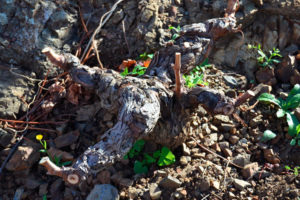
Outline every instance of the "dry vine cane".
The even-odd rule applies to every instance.
[[[177,82],[175,92],[171,89],[170,84],[168,84],[158,77],[146,75],[142,78],[132,77],[123,77],[118,73],[108,69],[100,69],[96,67],[92,68],[81,64],[78,58],[70,54],[59,55],[47,47],[43,52],[51,61],[68,72],[74,81],[83,85],[83,86],[94,90],[99,97],[102,107],[113,115],[117,115],[117,121],[112,128],[106,131],[102,137],[100,142],[88,148],[77,160],[71,167],[63,168],[53,168],[49,160],[43,160],[42,164],[46,165],[49,174],[61,176],[66,181],[71,184],[76,185],[85,180],[89,174],[96,172],[111,165],[117,160],[121,159],[130,149],[135,141],[140,138],[151,140],[159,144],[165,145],[171,148],[175,148],[184,142],[190,134],[185,127],[190,123],[192,112],[201,104],[210,114],[221,114],[230,115],[235,111],[236,105],[236,100],[225,96],[223,93],[207,88],[196,87],[188,91],[180,91],[179,67],[175,66],[175,76],[172,68],[172,73],[174,76],[174,82]],[[234,30],[234,14],[236,8],[229,9],[228,17],[209,20],[203,26],[200,24],[190,25],[182,28],[186,31],[177,42],[181,45],[186,36],[193,32],[193,26],[199,35],[195,36],[197,44],[206,43],[221,36],[226,33]],[[171,78],[169,68],[175,60],[175,53],[180,52],[182,57],[181,61],[183,64],[186,60],[186,53],[185,49],[176,48],[178,51],[170,51],[168,57],[168,64],[165,60],[159,59],[155,61],[156,66],[152,65],[152,70],[158,69],[162,70],[165,69],[164,74]],[[230,26],[230,31],[227,26],[223,27],[221,21]],[[179,100],[174,101],[174,96],[180,96]],[[156,55],[161,55],[168,51],[164,50]],[[242,101],[238,100],[239,104],[248,99],[244,98]],[[229,0],[232,2],[238,3],[238,0]],[[206,31],[210,32],[205,35],[202,31]],[[206,27],[201,29],[199,34],[199,27]],[[168,48],[175,48],[177,43],[175,45]],[[163,67],[169,65],[168,69]],[[192,40],[193,36],[187,39]],[[203,35],[204,39],[200,39]]]

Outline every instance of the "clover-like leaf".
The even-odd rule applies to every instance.
[[[148,171],[148,167],[143,164],[143,163],[139,161],[135,161],[134,166],[134,172],[137,174],[142,174],[142,173],[146,174]]]
[[[276,136],[276,134],[270,130],[265,130],[267,131],[264,131],[262,138],[261,136],[261,141],[264,142],[274,139]]]
[[[172,164],[175,162],[175,156],[167,147],[163,147],[161,151],[161,154],[159,159],[157,163],[160,166],[164,166]]]

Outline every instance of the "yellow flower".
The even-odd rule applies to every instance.
[[[43,135],[39,134],[40,135],[36,135],[36,140],[41,141],[43,139]]]

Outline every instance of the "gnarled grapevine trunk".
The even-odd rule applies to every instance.
[[[189,91],[185,91],[181,93],[180,98],[174,94],[172,86],[175,82],[174,73],[171,66],[173,65],[175,52],[180,52],[182,55],[182,68],[181,72],[188,72],[195,64],[199,64],[208,54],[214,40],[215,40],[227,33],[236,31],[234,14],[237,8],[238,0],[229,0],[226,17],[209,20],[204,23],[190,25],[183,27],[180,38],[172,45],[169,45],[157,53],[145,75],[141,78],[135,77],[127,77],[123,78],[120,74],[112,70],[95,68],[91,68],[85,65],[81,65],[79,59],[71,54],[57,55],[50,49],[44,49],[43,53],[45,53],[52,62],[69,72],[74,81],[94,90],[99,97],[101,106],[109,112],[118,116],[118,120],[111,129],[107,130],[102,137],[101,141],[87,149],[77,160],[72,167],[63,169],[58,173],[48,170],[50,174],[59,175],[72,184],[76,184],[85,179],[87,175],[92,172],[100,170],[112,164],[117,160],[121,159],[130,149],[137,138],[144,138],[169,147],[174,148],[181,144],[188,137],[187,133],[184,129],[190,120],[191,114],[200,104],[208,111],[212,114],[222,113],[228,115],[234,112],[235,100],[224,96],[222,93],[206,88],[197,87]],[[49,170],[51,167],[48,160],[43,160],[41,164],[45,165]],[[76,178],[69,177],[71,175]]]

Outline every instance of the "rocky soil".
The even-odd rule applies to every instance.
[[[300,178],[284,169],[284,165],[299,166],[299,147],[291,147],[285,120],[276,118],[276,107],[260,104],[250,108],[255,102],[255,98],[241,107],[238,113],[242,121],[230,116],[217,115],[212,117],[201,107],[188,128],[192,135],[183,145],[173,151],[176,157],[176,164],[161,168],[153,165],[146,175],[135,175],[133,169],[133,161],[124,160],[90,177],[85,185],[79,188],[72,187],[66,184],[59,178],[47,175],[45,169],[37,163],[44,154],[39,152],[41,146],[35,138],[37,134],[42,134],[47,142],[51,156],[61,154],[63,161],[73,161],[86,149],[100,140],[101,135],[116,122],[116,116],[109,115],[99,104],[93,92],[73,83],[67,75],[57,76],[63,72],[50,64],[40,52],[47,45],[59,51],[75,53],[84,34],[80,16],[86,22],[88,31],[94,31],[101,16],[110,9],[114,2],[105,0],[91,1],[34,1],[0,0],[0,118],[28,120],[24,117],[35,97],[42,100],[32,106],[43,105],[30,113],[29,121],[56,122],[52,124],[29,124],[29,129],[23,140],[1,174],[0,199],[81,199],[117,199],[297,199],[300,195]],[[223,38],[216,43],[209,60],[214,66],[206,70],[206,80],[211,88],[221,90],[231,97],[235,97],[260,82],[272,85],[265,90],[283,98],[295,84],[300,82],[300,2],[275,0],[261,1],[242,0],[237,16],[238,21],[242,26],[244,37],[239,32]],[[184,0],[130,0],[122,2],[96,38],[101,59],[105,67],[116,69],[124,59],[133,58],[144,52],[154,53],[171,38],[172,34],[168,25],[181,26],[224,15],[226,1]],[[269,79],[265,73],[261,79],[257,73],[258,67],[255,52],[248,49],[246,44],[260,44],[267,50],[278,47],[284,57]],[[0,121],[0,163],[3,163],[16,143],[25,125],[21,123]],[[267,128],[279,134],[276,138],[266,143],[260,142],[260,137]],[[158,144],[146,144],[145,150],[159,149]],[[97,65],[96,57],[92,57],[86,64]],[[47,76],[43,92],[37,90]],[[81,45],[82,51],[88,40],[86,38]],[[211,150],[206,152],[198,143]],[[300,117],[300,109],[294,112]]]

